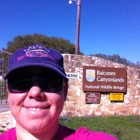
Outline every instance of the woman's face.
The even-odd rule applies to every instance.
[[[64,85],[62,77],[61,77],[53,71],[49,70],[45,68],[37,67],[29,67],[20,70],[11,75],[11,81],[9,77],[8,79],[8,84],[9,84],[7,88],[8,97],[8,101],[10,106],[11,111],[17,123],[17,127],[19,127],[24,130],[26,130],[32,133],[37,133],[55,127],[55,125],[58,125],[58,119],[63,107],[63,104],[65,100],[66,93],[63,92],[65,92],[67,87]],[[39,80],[36,77],[35,80],[31,82],[31,76],[40,77]],[[56,80],[54,84],[52,80]],[[58,86],[63,86],[61,87]]]

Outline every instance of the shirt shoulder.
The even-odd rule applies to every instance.
[[[11,128],[13,129],[10,129],[7,131],[1,134],[0,135],[0,140],[16,140],[15,128]]]
[[[118,139],[113,136],[103,132],[96,132],[92,131],[85,127],[81,127],[77,129],[75,133],[75,140],[95,140],[93,139],[98,140],[116,140]]]
[[[60,128],[58,133],[57,140],[116,140],[118,139],[113,136],[103,132],[96,132],[92,131],[85,127],[81,127],[76,130],[71,129],[65,126],[61,126],[60,124]]]
[[[75,132],[76,131],[72,129],[65,126],[60,125],[59,127],[59,131],[57,135],[57,140],[72,140],[72,138]]]

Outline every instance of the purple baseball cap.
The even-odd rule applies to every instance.
[[[7,79],[10,73],[19,68],[21,68],[31,66],[40,66],[46,68],[51,69],[55,71],[59,74],[65,79],[67,79],[63,64],[63,57],[60,52],[59,52],[56,50],[51,48],[47,48],[45,47],[41,44],[36,44],[21,48],[15,51],[12,55],[9,60],[9,66],[8,71],[5,76],[4,78]]]

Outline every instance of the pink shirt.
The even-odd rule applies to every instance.
[[[81,127],[76,130],[76,131],[72,129],[60,125],[60,127],[56,140],[116,140],[118,139],[108,134],[101,132],[96,132],[89,130],[85,127]],[[15,128],[13,128],[4,133],[0,135],[0,140],[16,140],[16,137]]]

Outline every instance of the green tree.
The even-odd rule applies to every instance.
[[[40,43],[44,45],[45,47],[49,48],[53,48],[61,52],[62,53],[74,54],[75,52],[75,45],[73,44],[68,40],[66,40],[62,38],[53,37],[49,37],[45,35],[38,34],[28,35],[30,34],[23,36],[19,35],[13,38],[13,40],[8,42],[7,45],[6,51],[13,53],[13,52],[19,48],[33,44]],[[81,51],[79,54],[83,54]]]
[[[140,62],[135,63],[131,62],[125,58],[120,57],[118,54],[110,55],[102,54],[101,53],[97,54],[93,55],[95,54],[91,54],[91,56],[95,56],[109,60],[113,61],[114,62],[120,63],[124,65],[136,67],[140,68]]]
[[[75,52],[75,45],[73,44],[68,40],[66,40],[62,38],[53,37],[49,37],[45,35],[38,34],[34,34],[32,35],[28,34],[23,36],[19,35],[13,38],[13,40],[8,42],[6,48],[2,48],[2,50],[5,50],[7,52],[11,53],[11,54],[19,48],[21,48],[25,46],[28,46],[32,44],[36,44],[38,43],[42,44],[47,48],[53,48],[61,52],[62,53],[74,54]],[[1,53],[0,51],[0,60],[4,60],[4,65],[2,65],[3,67],[3,73],[6,73],[8,65],[8,61],[10,56],[10,54],[8,54],[2,51]],[[83,54],[81,51],[79,54],[83,55]]]

